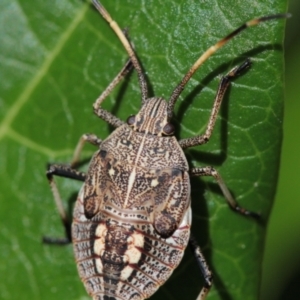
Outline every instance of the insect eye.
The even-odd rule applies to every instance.
[[[167,135],[171,135],[175,132],[175,128],[173,124],[169,123],[168,123],[164,126],[163,130],[163,134]]]
[[[127,124],[131,126],[134,125],[135,121],[135,115],[131,115],[133,116],[129,116],[127,120]]]

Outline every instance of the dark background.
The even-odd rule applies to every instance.
[[[300,258],[299,254],[300,250],[300,187],[299,180],[300,160],[299,156],[300,152],[300,75],[300,61],[299,57],[300,49],[300,37],[299,33],[300,25],[300,1],[296,0],[291,0],[289,4],[289,10],[292,14],[292,18],[287,21],[285,46],[286,68],[286,90],[284,126],[284,139],[281,158],[281,164],[279,182],[276,199],[270,219],[266,244],[263,268],[263,278],[261,300],[275,299],[286,300],[293,300],[300,299]]]

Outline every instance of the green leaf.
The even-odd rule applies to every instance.
[[[3,0],[0,5],[1,66],[0,107],[1,120],[0,127],[0,177],[1,183],[0,242],[0,298],[4,300],[13,299],[89,299],[78,277],[71,246],[61,247],[41,244],[41,236],[63,236],[63,231],[45,175],[47,162],[69,162],[78,139],[84,133],[94,133],[104,139],[113,129],[92,114],[92,103],[122,67],[127,58],[126,52],[107,24],[88,3],[74,0],[52,1],[13,1]],[[193,231],[214,273],[215,283],[208,299],[257,299],[260,280],[260,270],[266,224],[276,186],[282,132],[283,68],[282,47],[284,20],[277,20],[249,29],[219,51],[203,65],[187,85],[176,106],[177,136],[183,138],[202,133],[207,123],[220,76],[250,57],[254,65],[246,74],[235,80],[225,98],[212,138],[207,145],[187,150],[187,156],[191,166],[213,165],[219,170],[228,186],[240,204],[262,214],[263,225],[235,214],[228,209],[216,183],[210,179],[192,178]],[[119,1],[103,3],[122,28],[128,27],[131,39],[147,74],[152,94],[168,98],[175,86],[202,52],[245,21],[255,17],[285,11],[286,1],[191,1]],[[151,299],[195,299],[204,282],[189,249],[187,250],[183,262],[164,286]],[[140,93],[134,73],[108,97],[104,106],[122,119],[137,112],[140,106]],[[68,207],[68,201],[80,187],[78,183],[62,179],[57,182]],[[87,145],[83,154],[84,159],[90,157],[95,149]]]

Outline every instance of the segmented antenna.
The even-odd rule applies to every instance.
[[[103,17],[109,24],[120,40],[128,54],[130,59],[131,60],[134,67],[137,72],[139,83],[141,89],[142,99],[142,103],[143,105],[146,101],[148,97],[148,89],[144,73],[143,74],[142,68],[139,62],[134,50],[131,45],[126,36],[120,28],[118,24],[114,21],[110,15],[99,1],[95,0],[93,0],[93,4]]]
[[[286,18],[290,17],[290,14],[275,14],[273,15],[265,16],[251,20],[245,23],[232,32],[212,46],[205,51],[192,66],[186,74],[181,81],[173,91],[169,100],[168,105],[168,117],[171,118],[173,114],[175,104],[179,96],[187,83],[193,75],[204,62],[219,49],[225,45],[229,41],[243,31],[249,27],[255,26],[263,22],[275,19]]]

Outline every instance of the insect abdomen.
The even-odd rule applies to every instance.
[[[181,260],[189,238],[191,218],[189,208],[186,213],[180,226],[168,239],[161,238],[155,231],[151,224],[136,224],[130,221],[122,222],[115,216],[109,215],[104,212],[91,219],[87,219],[84,214],[82,190],[76,204],[74,211],[74,219],[72,227],[72,234],[75,256],[77,263],[79,274],[83,282],[88,293],[95,299],[102,300],[106,299],[126,300],[130,299],[139,300],[145,299],[151,296],[170,276]]]

